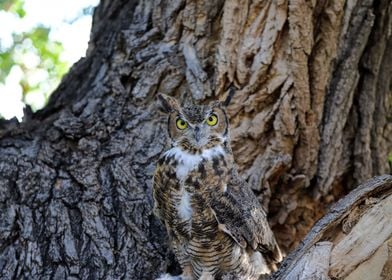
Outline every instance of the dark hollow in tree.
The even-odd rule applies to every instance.
[[[271,1],[220,0],[130,1],[102,0],[95,11],[91,36],[87,55],[72,67],[44,109],[34,114],[26,114],[23,122],[0,120],[0,279],[150,279],[167,270],[175,270],[176,266],[168,248],[164,229],[152,214],[151,180],[156,160],[167,144],[166,125],[156,107],[155,96],[159,92],[185,99],[187,95],[202,102],[216,99],[223,100],[228,96],[230,86],[237,89],[228,108],[234,154],[241,173],[251,185],[269,214],[271,225],[283,249],[291,251],[332,203],[350,191],[356,184],[375,175],[391,172],[387,158],[392,149],[391,99],[392,59],[392,4],[389,0],[337,1]]]

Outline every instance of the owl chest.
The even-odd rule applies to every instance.
[[[176,168],[176,178],[178,185],[174,195],[172,197],[174,200],[175,210],[180,221],[184,225],[189,228],[199,228],[200,225],[208,221],[212,223],[214,217],[208,206],[208,200],[211,192],[225,191],[228,169],[224,162],[224,156],[218,156],[211,159],[205,159],[196,160],[193,162],[179,162]]]
[[[176,218],[174,222],[174,227],[179,234],[189,239],[193,238],[197,234],[207,234],[206,225],[208,225],[208,232],[214,232],[218,225],[213,214],[210,210],[205,196],[195,192],[194,186],[190,186],[182,183],[177,193],[172,196],[174,201],[173,200],[174,209]],[[213,236],[213,233],[208,235]]]
[[[213,214],[209,212],[207,205],[209,192],[220,191],[224,191],[228,170],[224,155],[224,150],[220,147],[208,150],[200,154],[189,154],[177,148],[174,148],[168,151],[162,161],[162,164],[166,166],[162,170],[167,170],[164,181],[171,182],[170,187],[170,194],[166,196],[170,199],[168,212],[172,218],[168,222],[179,231],[189,234],[194,227],[198,228],[206,221],[214,220]]]

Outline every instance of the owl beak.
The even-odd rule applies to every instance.
[[[194,129],[194,137],[197,143],[198,142],[199,142],[201,138],[201,132],[199,127],[197,125]]]

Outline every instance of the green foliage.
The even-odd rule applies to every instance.
[[[39,93],[44,95],[46,104],[50,94],[59,83],[62,76],[69,70],[69,65],[60,59],[60,56],[63,51],[63,47],[60,42],[52,41],[49,36],[50,28],[43,26],[34,26],[28,32],[12,34],[13,42],[11,46],[6,48],[0,45],[0,83],[5,83],[6,79],[10,73],[14,66],[21,70],[22,76],[19,83],[23,92],[23,101],[27,103],[26,97],[30,94]],[[24,4],[24,0],[18,0],[14,1],[8,0],[0,0],[0,9],[16,15],[20,18],[25,17]],[[31,105],[33,110],[38,110],[41,105],[37,105],[33,103]]]
[[[5,79],[8,75],[13,65],[13,60],[12,56],[13,50],[8,50],[8,51],[0,53],[0,63],[1,67],[0,72],[0,82],[4,82]]]
[[[22,0],[0,0],[0,10],[3,10],[15,13],[21,18],[25,16],[25,12],[23,7],[24,3],[24,1]]]

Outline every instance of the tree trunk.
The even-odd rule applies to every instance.
[[[163,271],[175,272],[178,268],[168,247],[165,230],[152,214],[151,179],[157,159],[168,143],[165,118],[158,112],[154,98],[159,91],[182,99],[192,97],[202,102],[216,99],[225,100],[230,86],[237,88],[228,109],[233,150],[242,175],[251,185],[269,214],[271,224],[282,248],[287,252],[293,249],[332,203],[347,193],[358,183],[375,175],[389,173],[388,155],[392,150],[392,3],[388,0],[316,1],[174,0],[155,0],[123,1],[103,0],[95,11],[89,48],[86,56],[73,66],[44,109],[34,114],[26,113],[22,124],[13,120],[0,122],[0,278],[9,279],[152,279]]]

